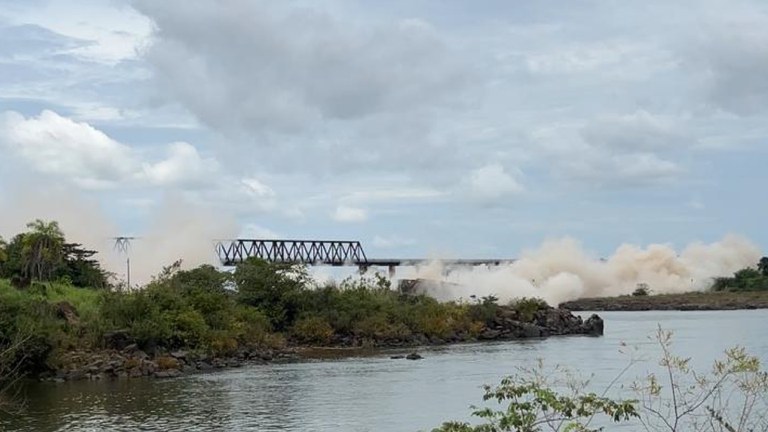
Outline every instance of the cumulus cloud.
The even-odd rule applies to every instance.
[[[120,143],[86,123],[76,122],[45,109],[39,116],[27,118],[17,112],[7,112],[3,114],[0,123],[0,139],[8,149],[18,155],[39,172],[71,178],[77,185],[87,188],[109,187],[131,176],[136,167],[136,161],[131,148]]]
[[[229,210],[237,209],[267,211],[276,208],[276,193],[270,187],[254,177],[241,178],[222,172],[220,164],[215,158],[202,156],[194,145],[184,142],[175,142],[166,146],[164,156],[155,160],[147,152],[119,142],[86,122],[78,122],[45,109],[38,117],[27,117],[15,112],[0,113],[0,145],[20,160],[34,172],[45,174],[64,181],[83,189],[105,189],[143,190],[158,187],[170,192],[179,191],[194,194],[187,197],[190,202],[229,202],[233,204]]]
[[[467,183],[470,188],[470,192],[476,198],[486,202],[491,202],[502,198],[506,196],[522,193],[524,190],[523,186],[499,164],[490,164],[471,172],[466,180]]]
[[[342,222],[357,223],[365,221],[368,217],[368,213],[365,209],[343,205],[338,205],[332,215],[332,219],[338,222]]]

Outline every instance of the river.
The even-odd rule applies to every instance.
[[[28,407],[25,415],[0,419],[0,429],[31,431],[408,431],[429,430],[446,420],[470,420],[468,405],[481,403],[482,383],[493,384],[519,366],[533,366],[540,357],[549,365],[561,364],[585,375],[595,374],[591,386],[596,391],[604,388],[628,363],[628,356],[618,352],[622,341],[651,359],[657,359],[658,346],[650,339],[659,324],[674,332],[674,348],[677,353],[692,357],[695,365],[706,367],[728,347],[740,344],[766,362],[768,357],[768,310],[747,311],[665,312],[602,312],[606,324],[605,337],[563,337],[517,342],[464,344],[418,350],[426,358],[420,361],[392,360],[390,351],[364,357],[247,367],[168,380],[145,380],[141,379],[101,382],[41,383],[28,386],[25,393]],[[621,379],[626,382],[642,375],[654,365],[649,361],[635,364]]]

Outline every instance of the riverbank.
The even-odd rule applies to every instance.
[[[356,349],[406,348],[478,341],[495,341],[546,337],[556,335],[602,335],[603,321],[595,315],[585,321],[566,310],[552,308],[539,299],[519,299],[508,304],[500,304],[491,296],[466,302],[440,302],[426,295],[406,294],[394,289],[383,278],[357,279],[319,286],[307,278],[303,268],[248,260],[232,273],[222,272],[208,265],[185,271],[171,266],[142,289],[129,290],[79,288],[65,282],[35,282],[19,288],[7,280],[0,280],[0,346],[9,350],[0,363],[0,368],[33,378],[58,381],[143,377],[163,378],[238,366],[250,362],[260,363],[298,360],[307,357],[316,347]]]
[[[212,355],[200,350],[180,350],[170,351],[159,348],[151,355],[140,349],[127,332],[114,332],[107,335],[104,343],[111,347],[94,350],[72,350],[58,354],[56,363],[49,364],[50,368],[33,377],[41,380],[58,382],[84,380],[122,379],[146,377],[151,378],[173,378],[185,375],[240,367],[244,365],[282,363],[316,359],[341,358],[369,354],[377,354],[387,350],[408,350],[409,355],[394,355],[393,359],[417,360],[422,358],[416,353],[420,348],[480,341],[504,341],[574,335],[602,336],[604,326],[603,320],[596,314],[585,320],[565,310],[542,305],[529,316],[523,316],[514,306],[499,306],[487,327],[476,335],[453,334],[446,338],[430,338],[422,334],[398,341],[381,341],[338,336],[333,343],[322,346],[303,345],[295,343],[278,348],[259,346],[242,347],[227,355]]]
[[[692,292],[688,293],[638,296],[628,296],[593,298],[587,298],[561,303],[559,307],[573,311],[625,311],[674,310],[682,311],[717,310],[768,309],[768,291],[763,291],[743,292]]]

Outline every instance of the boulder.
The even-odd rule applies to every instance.
[[[589,335],[600,336],[604,334],[604,323],[602,319],[598,315],[594,314],[584,322],[583,327],[584,332]]]
[[[422,356],[415,352],[408,354],[405,358],[409,360],[419,360],[424,358]]]

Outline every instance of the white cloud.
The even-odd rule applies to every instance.
[[[332,215],[332,219],[338,222],[345,222],[356,223],[365,221],[368,217],[368,213],[365,209],[347,206],[343,205],[339,205],[335,210]]]
[[[185,142],[177,142],[169,145],[167,152],[167,158],[154,164],[144,164],[143,169],[147,179],[153,184],[164,186],[172,185],[196,187],[214,183],[219,172],[219,163],[213,158],[202,158],[195,147]]]
[[[276,195],[273,189],[263,183],[259,180],[255,178],[250,177],[248,178],[244,178],[240,181],[245,187],[248,194],[255,197],[264,198],[271,198]]]
[[[222,171],[219,163],[215,158],[202,156],[194,145],[184,142],[175,142],[164,147],[165,154],[157,160],[152,160],[146,149],[142,151],[117,141],[98,129],[85,122],[77,122],[46,109],[39,116],[27,118],[17,112],[7,112],[0,114],[0,146],[34,172],[46,174],[84,189],[97,189],[110,188],[131,191],[146,191],[150,188],[158,187],[171,192],[185,192],[193,202],[224,203],[230,209],[238,209],[244,212],[271,211],[277,208],[276,193],[267,185],[253,177],[239,179]]]
[[[9,150],[19,156],[36,170],[42,173],[67,177],[83,188],[98,188],[112,186],[130,176],[136,168],[137,161],[130,147],[123,145],[86,123],[76,122],[45,109],[39,116],[27,118],[16,112],[5,112],[0,123],[0,139]]]
[[[500,199],[504,197],[521,193],[525,190],[523,187],[513,176],[506,172],[505,168],[499,164],[490,164],[472,171],[466,180],[474,197],[478,198],[483,201],[490,202]]]

